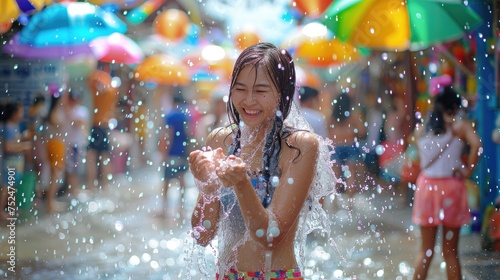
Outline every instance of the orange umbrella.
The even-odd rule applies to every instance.
[[[291,51],[299,62],[303,62],[308,65],[314,67],[327,67],[344,63],[354,62],[360,58],[361,54],[359,49],[348,43],[342,42],[334,38],[330,31],[328,31],[325,25],[316,22],[312,22],[304,26],[300,26],[289,38],[284,41],[282,47]]]
[[[134,73],[134,79],[139,81],[150,82],[165,85],[188,85],[192,81],[187,67],[175,58],[164,54],[155,54],[144,59],[137,67]]]

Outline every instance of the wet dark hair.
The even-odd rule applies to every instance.
[[[350,116],[351,110],[351,98],[346,94],[342,94],[336,98],[334,102],[333,107],[332,115],[333,121],[340,122],[344,121],[346,119]],[[347,114],[345,113],[348,112]]]
[[[52,124],[52,114],[54,113],[60,99],[62,95],[60,94],[52,94],[50,100],[50,104],[48,113],[46,117],[46,120],[47,122]]]
[[[240,139],[241,133],[239,126],[240,124],[240,117],[232,101],[232,91],[235,85],[237,79],[242,69],[247,66],[251,66],[256,72],[260,65],[266,72],[272,82],[280,94],[277,111],[278,109],[282,114],[276,114],[273,127],[266,136],[263,151],[262,170],[265,186],[266,184],[267,196],[262,203],[265,208],[269,205],[271,194],[270,181],[273,176],[280,176],[279,163],[279,158],[282,140],[288,137],[293,129],[284,126],[284,121],[290,112],[296,85],[296,79],[294,62],[289,52],[283,49],[278,48],[272,44],[268,43],[259,43],[249,47],[242,52],[236,61],[232,72],[229,97],[227,104],[227,110],[232,123],[236,125],[234,131],[235,136],[232,146],[232,154],[238,154],[241,147]]]
[[[457,111],[461,108],[461,98],[459,94],[451,87],[447,86],[435,97],[433,109],[432,110],[426,128],[426,132],[432,131],[433,134],[438,135],[446,132],[446,125],[444,119],[444,114],[446,113],[451,115],[455,115]]]
[[[0,105],[0,122],[4,122],[4,123],[10,120],[21,108],[21,104],[20,102],[12,101],[7,102],[7,103]]]

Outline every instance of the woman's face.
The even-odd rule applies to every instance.
[[[256,127],[269,121],[275,117],[278,106],[279,98],[278,91],[263,68],[258,65],[257,69],[250,65],[245,67],[241,70],[231,91],[232,99],[235,108],[238,112],[242,121],[249,127]]]

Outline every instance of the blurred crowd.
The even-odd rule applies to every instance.
[[[92,99],[91,106],[81,104],[82,96],[88,92],[74,90],[57,85],[51,85],[34,97],[29,106],[23,106],[19,101],[3,102],[1,112],[2,193],[0,203],[7,204],[8,167],[15,167],[16,182],[26,194],[34,194],[33,206],[45,209],[49,213],[67,210],[72,199],[78,200],[80,196],[92,195],[104,188],[113,180],[113,174],[148,165],[158,165],[163,182],[162,201],[167,201],[168,188],[175,183],[182,193],[185,185],[184,176],[188,171],[187,158],[193,147],[202,147],[207,135],[216,127],[229,125],[229,120],[226,112],[228,85],[223,83],[213,89],[205,103],[192,102],[188,87],[168,86],[162,96],[168,104],[162,107],[160,114],[153,113],[159,100],[137,93],[132,102],[129,116],[123,112],[122,101],[117,88],[112,86],[112,77],[107,72],[97,70],[86,80]],[[377,186],[395,188],[399,201],[404,205],[410,205],[415,185],[418,168],[418,157],[413,134],[404,136],[405,116],[404,101],[398,95],[385,92],[368,92],[361,102],[358,95],[348,88],[339,91],[327,86],[319,87],[304,85],[297,90],[297,99],[300,110],[316,133],[333,141],[335,148],[332,158],[336,174],[344,181],[337,186],[338,191],[346,194],[351,206],[356,193]],[[460,111],[456,116],[467,119],[467,111]],[[0,210],[0,217],[6,219],[7,213]],[[163,216],[165,209],[161,209],[159,214]]]

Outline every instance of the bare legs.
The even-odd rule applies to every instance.
[[[334,171],[338,179],[339,178],[343,178],[345,183],[345,190],[348,197],[347,202],[347,210],[352,210],[354,203],[354,197],[358,189],[358,181],[356,178],[357,174],[361,174],[358,171],[358,162],[350,162],[345,165],[339,165],[335,167]]]
[[[448,279],[451,280],[451,279],[456,280],[462,279],[461,267],[458,254],[459,232],[460,228],[455,228],[443,227],[443,256],[446,263],[446,267]]]
[[[442,235],[443,243],[442,242],[443,250],[443,257],[446,263],[447,271],[447,280],[457,280],[461,279],[461,269],[458,254],[459,228],[443,227],[443,237]],[[427,278],[427,273],[434,255],[434,250],[436,235],[438,228],[436,227],[421,227],[421,233],[422,237],[420,250],[417,256],[415,267],[415,272],[413,278],[415,280],[422,280]]]
[[[108,180],[108,175],[112,173],[111,161],[110,160],[109,155],[105,154],[105,152],[99,154],[96,150],[90,149],[87,152],[87,159],[86,163],[87,169],[87,176],[88,180],[87,184],[87,188],[92,190],[99,189],[103,188]],[[99,177],[99,168],[102,174]]]
[[[437,227],[420,227],[421,235],[421,245],[420,250],[417,256],[415,267],[415,271],[413,279],[416,280],[421,280],[426,279],[429,267],[434,255],[434,251]]]
[[[51,167],[51,174],[49,186],[48,185],[46,196],[46,205],[47,211],[48,213],[52,213],[62,211],[64,210],[64,206],[60,202],[56,201],[57,193],[62,182],[62,175],[64,174],[64,170],[62,169]]]
[[[168,202],[168,191],[171,186],[173,180],[168,178],[165,178],[165,179],[162,190],[162,207],[159,214],[157,215],[161,216],[165,215],[167,210]],[[178,180],[179,184],[179,189],[181,198],[180,201],[181,204],[177,206],[179,210],[181,207],[182,209],[182,204],[184,203],[185,187],[185,179],[184,177],[185,173],[180,173],[178,177],[176,179]]]

